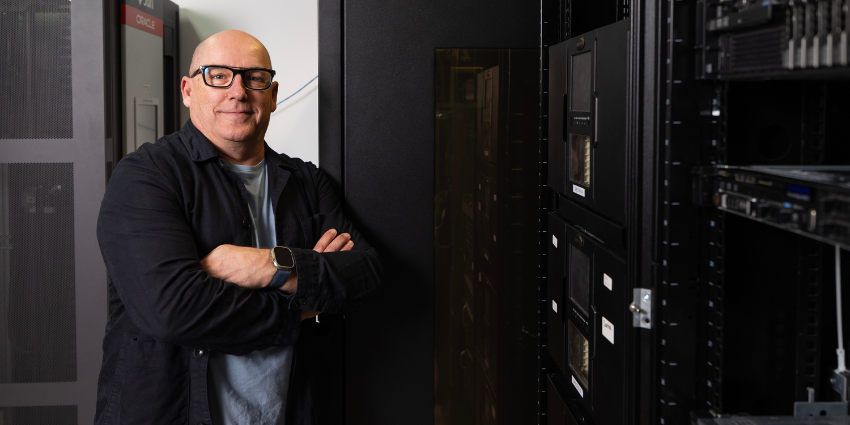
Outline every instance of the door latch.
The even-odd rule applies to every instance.
[[[652,325],[652,292],[650,289],[638,288],[633,288],[633,302],[630,304],[629,309],[633,315],[633,327],[647,329],[651,329]]]

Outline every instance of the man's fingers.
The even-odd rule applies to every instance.
[[[350,241],[350,234],[344,233],[339,235],[325,248],[324,252],[331,252],[343,250],[343,249]]]
[[[330,229],[322,236],[313,249],[317,252],[324,252],[347,251],[352,249],[354,245],[349,234],[345,233],[337,235],[337,231],[334,229]]]
[[[321,237],[313,249],[314,251],[319,252],[324,252],[327,248],[330,243],[334,240],[337,235],[337,231],[334,229],[330,229]]]

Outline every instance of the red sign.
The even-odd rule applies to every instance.
[[[144,31],[159,37],[163,37],[163,23],[162,19],[157,18],[125,4],[122,4],[121,23]]]

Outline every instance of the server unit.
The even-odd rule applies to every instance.
[[[144,143],[152,143],[166,134],[179,129],[179,74],[177,18],[178,6],[169,0],[126,0],[121,3],[120,18],[121,25],[119,46],[121,77],[121,90],[123,113],[122,120],[123,154],[132,152]]]
[[[846,174],[850,169],[846,166],[752,166],[748,167],[718,166],[701,170],[702,181],[709,180],[711,188],[699,188],[695,193],[708,189],[709,202],[724,211],[743,216],[828,243],[836,243],[846,247],[850,241],[850,193],[850,183]]]
[[[570,398],[598,423],[623,423],[626,417],[623,404],[626,392],[624,384],[627,343],[623,337],[632,323],[626,300],[628,282],[624,260],[597,239],[569,224],[556,214],[549,214],[549,232],[551,236],[549,247],[549,273],[548,344],[549,352],[572,389]],[[582,415],[580,411],[569,415]]]
[[[697,47],[700,51],[696,63],[697,76],[703,78],[752,77],[757,76],[792,77],[845,72],[848,65],[848,6],[846,0],[782,1],[771,0],[759,2],[738,2],[698,1],[698,14],[695,22],[698,36]],[[814,70],[819,72],[805,74],[805,70]]]
[[[549,47],[550,63],[549,121],[549,185],[562,196],[620,227],[625,223],[626,170],[626,145],[628,80],[627,71],[629,21],[622,21]]]
[[[566,416],[571,421],[589,421],[595,423],[623,423],[629,415],[625,399],[629,390],[625,387],[627,354],[631,349],[626,336],[633,328],[629,306],[634,283],[626,274],[627,239],[625,229],[626,222],[627,168],[626,158],[628,125],[627,102],[629,90],[628,67],[629,21],[620,21],[549,47],[549,103],[548,184],[554,191],[553,212],[548,214],[547,337],[547,348],[559,371],[548,379],[568,383]]]

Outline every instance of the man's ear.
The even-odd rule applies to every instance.
[[[277,107],[277,99],[278,89],[279,87],[278,82],[274,81],[270,89],[271,90],[272,102],[271,112],[275,111]]]
[[[181,91],[183,99],[183,105],[190,109],[191,99],[191,85],[192,81],[190,77],[184,76],[181,81]]]

